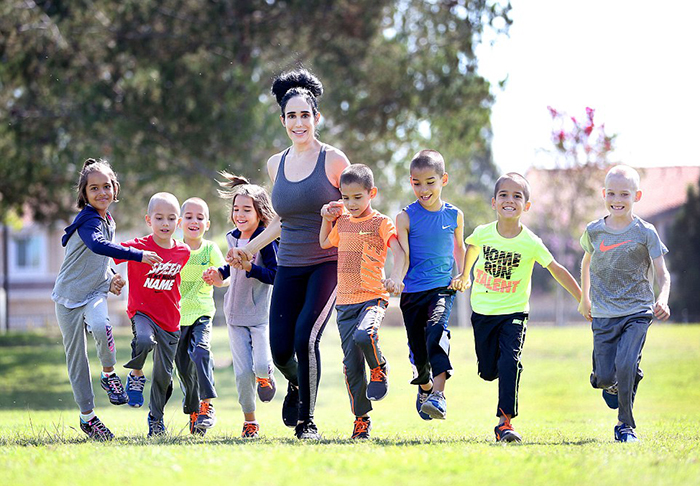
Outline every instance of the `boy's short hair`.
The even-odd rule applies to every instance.
[[[614,177],[620,177],[626,179],[633,184],[635,191],[638,191],[640,187],[640,176],[638,172],[633,168],[624,164],[620,164],[613,167],[607,172],[605,179],[605,187],[607,187],[610,179]]]
[[[373,172],[369,167],[363,164],[352,164],[345,169],[341,174],[340,179],[340,185],[356,183],[362,186],[365,190],[370,191],[374,186]]]
[[[186,205],[189,203],[200,204],[204,208],[204,212],[207,219],[209,219],[209,209],[207,203],[202,199],[198,197],[191,197],[186,200],[183,203],[180,210],[181,214],[184,214]]]
[[[425,149],[416,153],[410,163],[410,172],[416,169],[433,169],[440,178],[445,172],[445,164],[443,156],[438,151],[429,149]]]
[[[496,198],[501,186],[506,180],[510,180],[520,185],[521,185],[526,202],[530,201],[530,193],[531,191],[529,183],[524,176],[518,173],[514,172],[510,172],[499,177],[495,184],[493,197]]]
[[[173,194],[166,192],[160,192],[153,195],[149,201],[147,212],[149,215],[153,212],[155,206],[158,202],[163,201],[173,204],[175,208],[177,208],[179,213],[180,205],[178,199]]]

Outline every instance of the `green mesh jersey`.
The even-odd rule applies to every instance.
[[[191,252],[190,258],[181,271],[181,283],[180,287],[181,297],[181,326],[190,326],[201,316],[213,317],[215,312],[215,306],[213,298],[213,287],[205,283],[202,279],[203,272],[211,266],[218,267],[225,265],[224,258],[218,246],[210,241],[204,239],[199,249]]]

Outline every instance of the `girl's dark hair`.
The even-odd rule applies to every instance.
[[[223,181],[217,181],[220,185],[228,190],[218,190],[219,196],[223,198],[232,200],[230,216],[231,222],[235,225],[233,214],[233,206],[238,195],[244,195],[251,198],[256,212],[260,220],[260,225],[266,227],[276,215],[272,205],[270,197],[265,189],[258,185],[250,183],[246,178],[232,174],[226,171],[222,171],[218,173],[227,180]]]
[[[120,190],[120,185],[117,179],[117,176],[107,161],[100,159],[87,158],[85,161],[81,170],[77,187],[78,198],[77,203],[77,208],[82,209],[88,204],[88,200],[86,192],[87,183],[89,174],[96,172],[100,172],[109,177],[111,183],[114,191],[114,195],[113,202],[118,202],[118,197]]]
[[[315,117],[318,113],[318,109],[317,98],[323,94],[323,87],[321,81],[314,75],[304,68],[300,68],[295,70],[282,73],[273,80],[271,91],[280,106],[282,115],[284,118],[286,103],[292,98],[296,96],[300,96],[304,98],[312,108]]]

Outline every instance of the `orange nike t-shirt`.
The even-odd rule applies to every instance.
[[[396,228],[390,218],[375,210],[364,218],[355,218],[345,213],[337,219],[329,235],[329,242],[333,245],[338,247],[338,280],[337,305],[356,304],[379,298],[387,300],[389,296],[382,283],[384,276],[384,267],[390,240],[397,237]]]

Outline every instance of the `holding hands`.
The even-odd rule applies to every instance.
[[[404,283],[398,279],[398,281],[391,277],[388,278],[384,279],[383,278],[382,283],[388,292],[394,295],[400,295],[404,288]]]
[[[321,210],[321,216],[326,220],[332,222],[342,215],[344,206],[341,200],[337,201],[332,201],[324,205]]]
[[[252,261],[254,257],[251,253],[244,248],[230,248],[225,258],[231,267],[236,269],[243,270],[249,272],[252,268]]]
[[[454,290],[458,291],[463,292],[470,288],[472,283],[468,272],[466,272],[457,276],[453,278],[448,288]]]
[[[203,272],[202,278],[205,283],[209,285],[213,285],[219,287],[223,286],[223,280],[221,275],[216,267],[210,267]]]

